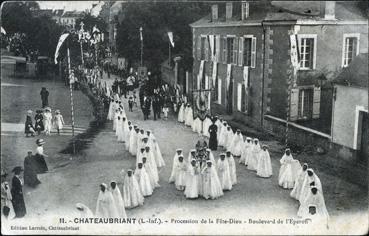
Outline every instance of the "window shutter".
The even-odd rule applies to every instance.
[[[221,61],[220,58],[221,53],[220,50],[221,46],[220,48],[220,35],[216,35],[216,53],[215,58],[216,62],[220,62]]]
[[[237,110],[240,111],[242,110],[242,105],[241,107],[242,103],[242,83],[238,83],[237,86]]]
[[[237,37],[236,36],[233,40],[233,52],[232,50],[233,58],[233,62],[236,66],[237,65],[238,59],[238,43],[239,41]]]
[[[251,68],[255,68],[256,62],[256,37],[252,37],[251,52]]]
[[[313,119],[315,119],[320,117],[320,108],[321,92],[321,88],[319,87],[314,87],[313,102]]]
[[[227,41],[227,37],[223,37],[223,41],[224,45],[223,47],[224,47],[223,59],[223,63],[226,64],[227,64],[228,48]]]
[[[201,60],[201,36],[198,36],[197,49],[197,59],[200,60]]]
[[[250,91],[250,87],[246,87],[245,90],[245,100],[246,98],[245,106],[246,114],[249,115],[251,114],[251,102]]]
[[[207,61],[208,61],[209,55],[209,47],[208,36],[206,36],[205,39],[205,45],[204,43],[205,51],[205,56],[204,60]]]
[[[221,104],[222,104],[221,101],[222,101],[221,97],[222,99],[222,80],[220,79],[218,79],[218,89],[217,87],[218,91],[218,103]]]
[[[239,66],[243,66],[243,51],[244,39],[245,38],[241,37],[239,39],[239,46],[238,50],[239,48],[238,60],[238,64]]]
[[[299,89],[291,89],[290,102],[290,120],[292,121],[296,121],[298,117],[298,105],[299,93]]]

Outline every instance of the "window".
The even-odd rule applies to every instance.
[[[220,104],[221,104],[222,88],[222,80],[220,79],[218,79],[216,83],[217,89],[217,103]]]
[[[251,66],[251,50],[252,38],[244,38],[244,46],[243,44],[244,49],[243,56],[243,60],[244,66]]]
[[[227,64],[237,64],[237,53],[238,55],[237,49],[236,38],[234,37],[228,37],[227,40]]]
[[[302,89],[300,90],[299,90],[298,109],[298,117],[304,119],[310,119],[312,115],[313,94],[313,89]]]
[[[218,19],[218,5],[212,5],[212,19],[213,21]]]
[[[200,46],[201,50],[201,55],[200,59],[203,60],[205,60],[206,53],[205,50],[206,37],[202,36],[201,37],[201,42]]]
[[[344,34],[343,43],[343,50],[342,67],[347,67],[351,62],[356,55],[358,55],[359,51],[359,42],[360,34]]]
[[[249,3],[247,2],[242,2],[242,14],[241,19],[244,20],[248,18],[249,16]]]
[[[291,121],[299,120],[300,119],[305,120],[319,118],[320,116],[320,109],[321,91],[321,87],[302,87],[298,88],[294,88],[291,90],[290,103],[290,117]]]
[[[251,35],[244,35],[246,36],[240,38],[239,45],[239,66],[247,66],[253,68],[255,68],[256,62],[256,37],[255,37]]]
[[[316,39],[317,39],[316,35],[298,35],[300,58],[300,70],[306,70],[315,69],[316,57]]]
[[[222,55],[221,53],[222,62],[226,64],[227,62],[227,38],[225,37],[220,38],[222,39]]]
[[[230,19],[232,18],[233,4],[232,2],[227,2],[226,5],[226,19]]]

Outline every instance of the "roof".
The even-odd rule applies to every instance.
[[[64,17],[81,17],[83,16],[83,12],[81,11],[67,11],[61,16]]]
[[[327,21],[321,15],[321,1],[300,1],[296,2],[292,1],[273,1],[269,4],[264,1],[258,2],[249,2],[249,17],[243,21],[241,19],[241,12],[240,8],[234,8],[233,12],[234,16],[229,20],[225,21],[224,10],[222,16],[222,11],[218,10],[220,15],[218,20],[213,22],[212,23],[210,11],[208,15],[189,25],[193,27],[207,26],[211,27],[214,26],[237,25],[244,25],[272,21],[287,21],[308,20]],[[350,20],[351,21],[367,21],[366,13],[361,6],[361,2],[336,2],[335,9],[335,13],[336,21]],[[225,3],[218,8],[225,8]],[[234,2],[234,4],[242,4],[239,2]]]
[[[333,83],[351,87],[351,86],[355,87],[368,88],[368,53],[363,53],[355,57],[352,61],[348,66],[348,67],[342,69],[341,73],[333,80]]]

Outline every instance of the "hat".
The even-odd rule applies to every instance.
[[[226,154],[225,153],[221,153],[220,156],[226,156]]]
[[[32,113],[32,110],[28,110],[27,113],[29,115],[33,114]]]
[[[40,145],[45,144],[45,141],[42,139],[37,139],[36,142],[37,145]]]
[[[46,107],[45,110],[46,111],[50,111],[51,113],[51,108],[50,107]]]
[[[16,174],[21,172],[22,170],[23,172],[23,168],[21,166],[17,166],[13,168],[12,172],[14,172]]]
[[[58,109],[56,110],[55,111],[56,114],[60,114],[60,110]]]

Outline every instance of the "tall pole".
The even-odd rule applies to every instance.
[[[169,40],[168,44],[169,50],[169,56],[168,63],[170,67],[171,65],[171,44]]]
[[[84,68],[84,60],[83,55],[83,51],[82,38],[80,41],[81,58],[82,65]]]
[[[69,82],[70,86],[70,94],[71,112],[72,130],[72,137],[74,137],[74,112],[73,95],[73,83]],[[71,68],[70,55],[70,51],[69,46],[68,44],[67,51],[68,60],[68,64],[69,78],[71,75]],[[73,138],[73,154],[75,154],[75,142]]]
[[[141,67],[143,66],[143,39],[142,32],[143,30],[141,26],[140,28],[140,33],[141,47],[140,63]]]

